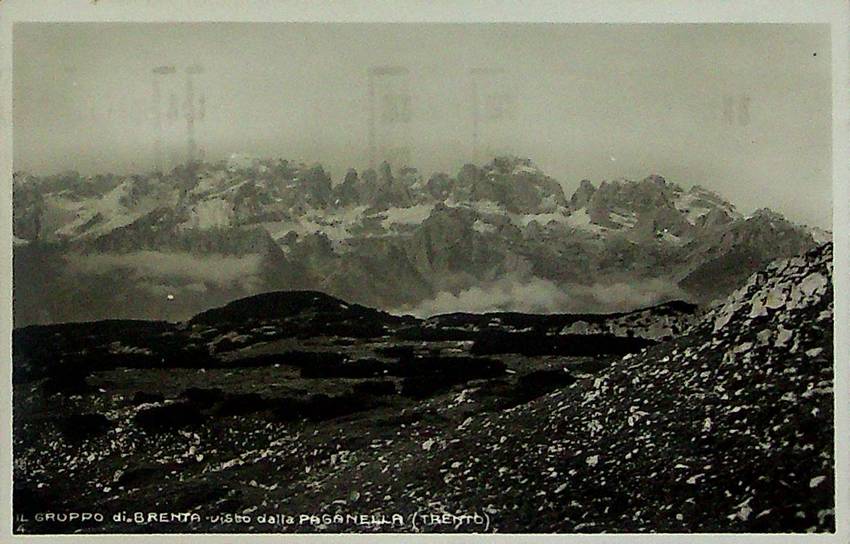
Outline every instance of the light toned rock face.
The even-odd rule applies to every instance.
[[[741,323],[746,326],[766,320],[783,322],[793,318],[793,314],[819,303],[829,291],[831,295],[832,253],[832,243],[820,247],[817,259],[806,259],[799,257],[777,261],[768,265],[765,269],[750,276],[745,285],[735,291],[726,299],[714,305],[704,318],[712,321],[714,333],[719,333],[733,321]]]
[[[604,512],[616,506],[629,530],[762,532],[781,531],[822,531],[834,528],[833,476],[832,244],[819,248],[802,257],[774,262],[749,278],[745,285],[711,309],[680,338],[625,357],[598,377],[533,405],[520,417],[543,420],[539,433],[549,438],[549,448],[572,453],[572,463],[540,455],[511,452],[521,468],[512,470],[526,474],[555,467],[571,467],[552,481],[552,488],[566,487],[574,504],[571,529],[590,531],[605,530],[606,516],[587,512]],[[496,436],[512,427],[508,417],[489,428]],[[627,487],[618,504],[610,498],[611,486]]]
[[[631,312],[621,316],[611,317],[602,321],[592,323],[582,320],[576,321],[560,330],[560,334],[610,334],[623,337],[636,337],[654,340],[668,340],[682,333],[698,319],[698,314],[694,312],[669,310],[660,311],[662,307]]]

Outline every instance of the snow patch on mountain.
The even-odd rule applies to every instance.
[[[514,224],[525,228],[530,222],[535,221],[541,225],[546,225],[552,222],[562,224],[568,222],[568,215],[565,209],[559,209],[558,211],[554,212],[534,214],[511,214],[510,216]]]
[[[473,229],[477,232],[483,234],[493,233],[497,231],[496,226],[481,220],[480,218],[473,223]]]
[[[310,210],[302,216],[292,220],[265,223],[261,225],[269,232],[273,239],[280,240],[291,232],[301,236],[319,233],[328,237],[331,241],[336,242],[347,240],[353,237],[352,230],[363,222],[367,206],[360,206],[326,210]]]
[[[388,209],[381,214],[384,218],[381,223],[384,229],[388,230],[392,230],[393,225],[418,225],[428,218],[434,206],[430,204],[419,204],[404,208],[394,207]]]
[[[565,223],[574,229],[581,230],[593,233],[602,233],[607,231],[608,229],[592,222],[586,207],[581,209],[573,212],[566,218]]]
[[[316,234],[324,234],[331,241],[337,242],[349,239],[352,235],[348,229],[349,225],[340,222],[326,221],[328,220],[316,221],[305,217],[295,221],[286,221],[271,223],[267,223],[262,225],[267,229],[274,240],[279,241],[291,232],[301,236]]]
[[[61,194],[56,197],[50,198],[50,203],[62,210],[73,213],[74,218],[55,230],[57,237],[72,238],[82,235],[88,237],[95,237],[129,225],[155,208],[158,202],[155,196],[142,195],[134,196],[134,181],[131,177],[98,198],[91,198],[80,200],[74,200],[67,198],[63,198]]]
[[[489,215],[506,216],[508,212],[504,206],[497,202],[490,200],[478,200],[466,202],[456,201],[453,199],[448,199],[446,202],[446,206],[451,207],[460,207],[470,209],[482,215]]]
[[[676,245],[683,245],[686,241],[679,236],[675,235],[671,233],[665,229],[660,235],[660,239],[666,242]]]
[[[683,193],[675,200],[674,205],[685,217],[688,222],[692,225],[696,225],[698,220],[710,212],[711,208],[701,205],[701,199],[699,195],[688,193]]]
[[[624,229],[632,229],[637,223],[637,218],[635,214],[624,210],[620,211],[615,211],[613,210],[609,212],[608,216],[610,220]]]
[[[542,175],[542,171],[537,167],[531,164],[518,164],[512,171],[513,175],[525,174],[534,175]]]
[[[230,224],[233,207],[230,203],[221,198],[214,198],[201,201],[193,207],[190,213],[190,218],[186,226],[190,228],[209,229],[219,227],[225,227]]]

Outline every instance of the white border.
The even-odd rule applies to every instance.
[[[14,22],[195,22],[216,21],[239,22],[501,22],[612,23],[827,23],[831,25],[833,74],[833,210],[835,314],[835,388],[836,534],[828,535],[680,535],[671,534],[573,535],[346,535],[342,538],[355,542],[398,541],[480,542],[484,541],[515,542],[693,542],[850,542],[850,404],[847,393],[850,389],[847,364],[850,359],[850,336],[845,328],[850,312],[850,278],[848,274],[850,205],[850,162],[847,151],[850,140],[850,80],[848,32],[848,3],[838,0],[754,0],[746,1],[698,0],[595,0],[560,1],[548,0],[394,0],[231,0],[0,0],[0,178],[5,206],[0,206],[0,248],[4,270],[0,275],[0,292],[11,302],[11,259],[12,243],[11,199],[12,147],[12,29]],[[66,542],[94,539],[104,542],[145,539],[164,542],[219,541],[338,541],[341,535],[154,535],[18,536],[11,535],[11,418],[1,417],[0,422],[0,480],[3,488],[0,497],[0,542],[49,539]],[[11,398],[11,303],[0,313],[0,350],[9,370],[0,389],[0,413],[10,413]]]

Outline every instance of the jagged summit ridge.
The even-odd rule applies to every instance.
[[[487,309],[541,312],[623,311],[674,299],[704,302],[727,293],[756,269],[775,258],[795,255],[814,247],[813,231],[791,223],[776,214],[760,211],[747,219],[719,196],[697,185],[688,190],[656,174],[635,182],[622,179],[599,183],[583,180],[571,196],[529,159],[501,156],[482,166],[466,164],[454,176],[438,173],[426,178],[414,168],[393,169],[386,162],[375,170],[349,171],[335,184],[321,165],[241,157],[226,162],[196,164],[165,174],[83,177],[73,173],[37,178],[24,174],[15,175],[13,204],[16,260],[20,270],[56,262],[57,275],[38,278],[20,275],[15,288],[27,290],[36,310],[17,310],[23,323],[69,319],[71,309],[79,309],[79,319],[103,318],[101,307],[125,307],[129,317],[183,319],[231,299],[274,290],[315,289],[364,305],[420,315],[470,309],[481,298],[500,301]],[[68,292],[65,286],[94,284],[119,272],[137,278],[134,286],[115,284],[117,300],[102,300],[114,294],[93,289],[81,304],[40,301],[38,292]],[[605,294],[613,286],[636,286],[617,297]],[[173,296],[164,316],[161,300],[166,293]]]

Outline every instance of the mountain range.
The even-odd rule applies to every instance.
[[[397,313],[425,316],[457,311],[519,311],[535,313],[627,311],[678,298],[701,304],[728,294],[749,275],[772,259],[797,255],[813,248],[829,234],[798,225],[765,208],[746,217],[719,195],[697,185],[688,190],[655,174],[642,180],[582,181],[572,196],[528,159],[501,156],[482,166],[466,164],[453,176],[437,172],[426,179],[414,168],[391,169],[385,162],[376,170],[348,171],[336,185],[322,166],[243,158],[182,166],[167,174],[82,176],[73,172],[50,176],[15,173],[13,186],[14,244],[14,317],[16,325],[115,318],[179,320],[238,298],[269,291],[313,289],[357,303]]]

